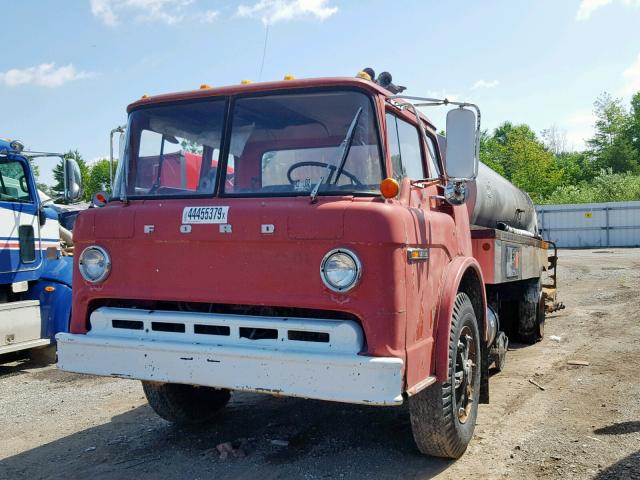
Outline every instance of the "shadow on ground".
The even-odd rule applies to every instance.
[[[47,364],[41,361],[36,361],[28,357],[28,352],[18,352],[0,355],[0,377],[8,376],[25,373],[29,370],[36,368],[40,368],[47,365]]]
[[[235,479],[323,478],[350,479],[362,478],[391,479],[403,471],[403,478],[427,479],[446,469],[453,462],[422,456],[413,444],[407,410],[403,408],[369,407],[246,394],[235,394],[231,402],[212,426],[196,429],[184,429],[173,426],[161,420],[145,405],[112,418],[111,422],[78,432],[25,452],[0,461],[0,479],[63,479],[82,478],[103,479],[135,478],[139,480],[162,478],[193,479],[198,478]],[[234,442],[242,445],[246,457],[221,460],[214,447],[223,442]],[[287,446],[274,445],[272,439],[288,442]]]
[[[640,432],[640,421],[628,421],[610,425],[605,427],[594,430],[594,434],[609,435],[616,435],[632,433]]]
[[[594,480],[629,480],[640,479],[640,451],[637,452],[626,457],[602,471],[596,476]]]

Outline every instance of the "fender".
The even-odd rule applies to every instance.
[[[438,382],[446,382],[448,375],[448,353],[449,335],[451,327],[451,319],[456,296],[465,273],[471,268],[477,276],[480,282],[479,288],[481,292],[482,309],[483,315],[479,320],[482,338],[486,341],[488,332],[485,320],[486,313],[486,293],[481,268],[479,264],[475,258],[458,256],[449,264],[445,273],[436,316],[436,323],[434,327],[435,339],[435,345],[432,362],[435,366],[435,374]]]
[[[42,320],[41,338],[51,338],[53,344],[55,340],[55,334],[59,332],[68,332],[69,328],[72,296],[71,291],[72,257],[61,257],[56,260],[47,259],[41,279],[32,283],[28,291],[24,295],[25,299],[39,300]]]

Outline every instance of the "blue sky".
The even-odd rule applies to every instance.
[[[262,80],[281,79],[287,72],[300,77],[353,75],[366,65],[393,73],[395,83],[408,86],[407,94],[451,97],[478,102],[483,112],[483,126],[491,129],[503,121],[526,122],[538,131],[553,125],[566,132],[569,147],[581,148],[592,127],[592,103],[603,90],[628,100],[632,92],[640,90],[640,0],[568,0],[470,1],[402,0],[390,1],[322,0],[78,0],[71,2],[33,0],[26,2],[3,2],[3,27],[0,31],[0,103],[5,111],[0,119],[0,137],[20,139],[32,149],[58,151],[77,148],[88,162],[108,155],[108,130],[126,121],[125,105],[145,95],[197,88],[200,84],[223,85],[238,83],[242,79],[258,80],[265,34],[265,23],[269,23],[269,39]],[[48,183],[50,164],[43,164],[41,179]],[[427,112],[441,126],[441,113]]]

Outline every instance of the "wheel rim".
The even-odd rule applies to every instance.
[[[473,406],[474,391],[475,387],[474,383],[475,373],[477,366],[477,354],[476,345],[472,329],[468,326],[464,326],[461,331],[456,352],[456,362],[454,374],[455,407],[457,410],[458,419],[460,423],[465,423],[468,419]]]

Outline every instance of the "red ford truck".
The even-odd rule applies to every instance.
[[[162,417],[175,423],[209,422],[228,403],[231,391],[247,391],[369,405],[408,405],[415,443],[424,454],[455,458],[463,454],[473,434],[478,404],[489,400],[489,368],[503,368],[508,338],[533,343],[542,338],[545,310],[555,309],[555,284],[542,285],[543,271],[555,281],[555,255],[549,257],[548,244],[539,237],[533,205],[529,197],[478,161],[480,113],[476,105],[396,95],[389,76],[375,79],[362,72],[358,78],[291,79],[144,97],[130,105],[122,158],[116,170],[113,195],[104,207],[83,211],[76,221],[72,319],[69,333],[58,334],[58,367],[67,371],[141,380],[150,405]],[[416,106],[448,105],[446,140]]]

